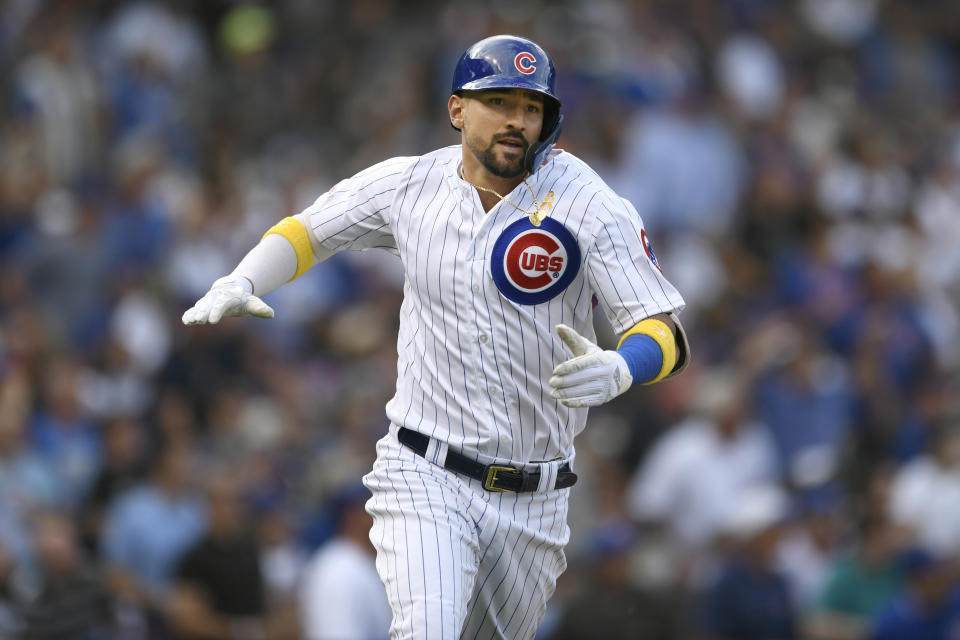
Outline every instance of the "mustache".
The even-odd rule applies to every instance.
[[[493,137],[493,142],[494,144],[502,140],[510,140],[522,144],[525,150],[529,147],[529,143],[521,133],[512,132],[508,133],[498,134]]]

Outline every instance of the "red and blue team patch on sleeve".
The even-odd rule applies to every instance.
[[[659,271],[663,273],[656,256],[653,250],[652,245],[645,229],[641,229],[641,240],[646,254],[648,258]]]

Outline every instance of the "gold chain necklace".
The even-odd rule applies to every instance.
[[[542,222],[548,215],[553,203],[554,193],[552,190],[547,193],[542,204],[539,203],[532,189],[524,177],[522,181],[530,193],[534,203],[536,210],[531,212],[518,206],[500,194],[496,191],[492,189],[477,185],[466,179],[461,165],[459,169],[460,178],[472,186],[479,190],[493,194],[501,201],[505,202],[517,210],[528,215],[532,224],[538,228]]]

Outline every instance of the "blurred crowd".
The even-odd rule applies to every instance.
[[[454,0],[114,1],[6,0],[0,14],[0,638],[385,638],[390,613],[375,575],[359,479],[371,465],[396,375],[395,338],[403,275],[395,257],[369,252],[337,256],[268,297],[275,320],[227,319],[215,327],[184,328],[178,318],[280,218],[298,212],[339,180],[386,157],[423,153],[459,141],[444,112],[453,65],[466,45],[497,32],[534,38],[554,56],[567,121],[559,145],[585,159],[642,214],[662,268],[684,295],[694,364],[684,375],[596,408],[578,441],[568,563],[538,637],[745,640],[948,639],[960,633],[960,4],[948,0],[497,0],[485,4]],[[598,332],[607,347],[616,339],[598,317]]]

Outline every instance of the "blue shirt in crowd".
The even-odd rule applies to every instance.
[[[875,622],[870,638],[872,640],[960,640],[960,587],[958,587],[940,607],[928,610],[922,607],[909,593],[896,599],[880,613]]]
[[[206,529],[206,509],[200,497],[190,493],[171,496],[151,486],[140,486],[121,496],[108,514],[103,533],[103,553],[107,561],[132,573],[150,590],[160,591],[167,586],[178,561],[186,550],[196,542]]]
[[[751,567],[744,563],[734,563],[724,568],[716,581],[704,594],[701,626],[710,636],[730,640],[790,640],[796,638],[795,618],[787,584],[781,574],[761,568]]]

